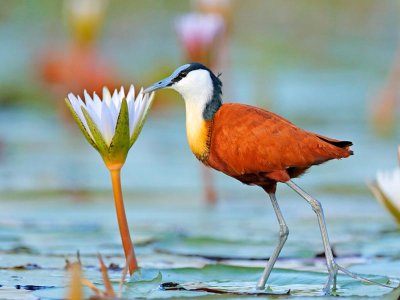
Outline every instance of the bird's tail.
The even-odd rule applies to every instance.
[[[316,135],[318,138],[336,147],[341,148],[345,150],[347,150],[349,155],[353,155],[355,153],[349,148],[354,144],[350,141],[342,141],[333,139],[320,135]]]

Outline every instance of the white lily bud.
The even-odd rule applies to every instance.
[[[400,224],[400,168],[397,168],[392,171],[386,172],[381,171],[377,173],[376,181],[370,185],[371,188],[374,194],[381,204],[389,211],[396,221]]]
[[[67,97],[66,102],[77,123],[88,141],[100,154],[108,167],[121,167],[125,161],[127,154],[139,135],[154,97],[154,94],[143,94],[143,88],[135,98],[135,91],[132,84],[126,97],[123,86],[118,92],[116,89],[112,95],[106,87],[103,90],[102,100],[94,93],[92,98],[85,90],[84,95],[85,101],[71,93]]]

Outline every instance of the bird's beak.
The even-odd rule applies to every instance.
[[[173,78],[170,76],[149,86],[142,92],[147,93],[149,93],[154,91],[160,89],[167,87],[171,85],[172,81]]]

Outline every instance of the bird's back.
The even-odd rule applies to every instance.
[[[352,142],[335,140],[303,130],[285,119],[271,112],[248,105],[228,103],[223,105],[217,112],[214,117],[211,130],[210,147],[208,158],[204,163],[228,175],[236,178],[245,183],[264,186],[278,182],[285,182],[291,178],[299,176],[305,172],[310,166],[320,164],[328,160],[348,157],[352,152],[349,148]]]

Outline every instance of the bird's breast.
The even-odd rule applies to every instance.
[[[211,125],[212,121],[206,120],[202,117],[201,113],[187,107],[186,118],[186,127],[188,143],[192,152],[198,159],[202,161],[206,159],[209,153],[209,149],[210,135]]]

